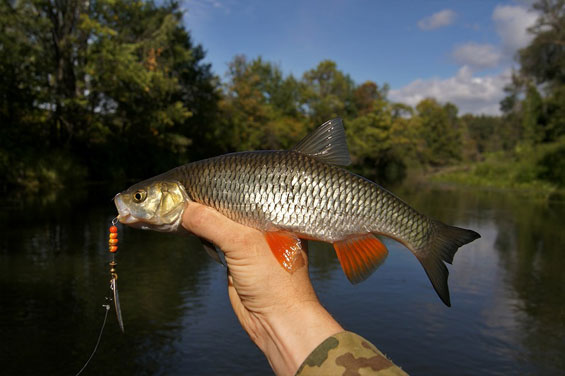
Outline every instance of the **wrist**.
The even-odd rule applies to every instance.
[[[266,314],[262,314],[257,317],[259,325],[254,340],[258,347],[263,351],[276,374],[281,375],[294,375],[301,364],[317,346],[330,336],[343,331],[343,329],[323,307],[317,300],[305,301],[295,305],[275,310]]]

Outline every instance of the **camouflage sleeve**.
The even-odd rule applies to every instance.
[[[296,376],[331,375],[357,376],[366,375],[377,375],[381,376],[398,375],[406,375],[408,374],[394,364],[373,345],[368,341],[356,334],[351,332],[342,332],[328,338],[315,349],[311,353],[302,364],[297,371]]]

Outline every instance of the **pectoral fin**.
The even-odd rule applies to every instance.
[[[288,272],[292,273],[306,264],[301,253],[301,240],[295,235],[288,232],[279,231],[277,232],[266,232],[265,235],[266,240],[273,254],[282,267],[286,269]]]
[[[370,276],[384,261],[388,254],[388,250],[384,244],[372,234],[366,234],[335,242],[333,245],[343,270],[350,282],[355,284],[361,282]]]

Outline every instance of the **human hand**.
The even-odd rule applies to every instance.
[[[223,250],[228,267],[228,292],[233,309],[242,326],[259,348],[263,351],[276,374],[283,375],[293,375],[306,357],[325,339],[344,330],[320,304],[309,279],[307,255],[301,250],[304,266],[299,268],[292,274],[283,269],[272,254],[262,232],[232,221],[210,207],[190,202],[184,211],[182,225],[189,231],[215,244]]]

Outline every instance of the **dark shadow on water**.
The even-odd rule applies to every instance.
[[[109,296],[107,233],[110,222],[115,213],[110,195],[96,190],[42,201],[32,197],[28,202],[4,202],[0,246],[0,283],[3,299],[0,309],[3,343],[10,344],[2,354],[3,373],[9,374],[74,374],[82,367],[93,347],[104,316],[105,297]],[[168,374],[178,330],[183,326],[183,318],[189,310],[198,309],[203,284],[209,283],[205,270],[209,262],[203,252],[198,252],[199,242],[192,238],[184,238],[121,228],[118,258],[119,284],[126,334],[122,335],[118,328],[113,310],[110,314],[101,345],[86,374]]]

